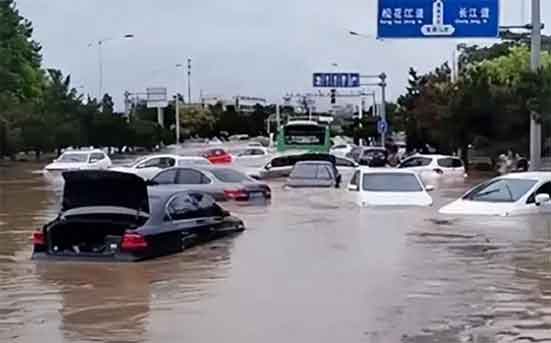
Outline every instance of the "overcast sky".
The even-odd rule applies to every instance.
[[[34,38],[42,44],[45,67],[60,68],[64,73],[71,74],[75,86],[82,86],[81,92],[96,96],[98,92],[98,48],[88,47],[89,43],[102,38],[120,37],[128,33],[135,34],[135,39],[110,41],[104,44],[104,91],[113,95],[120,110],[124,90],[138,92],[152,86],[167,86],[170,92],[186,92],[186,75],[184,70],[174,67],[192,57],[192,96],[197,99],[201,90],[208,95],[220,95],[230,97],[234,95],[261,96],[277,102],[287,92],[311,91],[311,73],[317,71],[334,71],[333,63],[337,63],[341,71],[358,71],[365,74],[375,74],[385,71],[389,76],[389,97],[394,98],[403,93],[407,80],[407,69],[412,66],[423,72],[431,69],[450,58],[457,40],[410,40],[379,41],[349,36],[348,29],[372,35],[376,33],[376,0],[92,0],[17,0],[21,14],[32,21],[35,29]],[[518,24],[522,18],[522,0],[501,0],[501,25]],[[543,21],[551,24],[551,1],[542,1]],[[529,9],[527,5],[524,18],[528,21]],[[475,41],[482,45],[488,41]]]

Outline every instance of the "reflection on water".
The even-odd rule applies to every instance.
[[[270,206],[224,205],[245,221],[248,229],[243,235],[214,242],[174,256],[137,264],[37,263],[30,261],[30,233],[56,215],[62,183],[59,176],[39,174],[40,165],[30,163],[0,168],[0,341],[28,342],[43,341],[170,342],[174,341],[205,342],[221,341],[252,342],[533,342],[551,339],[551,218],[459,218],[441,217],[435,212],[439,207],[457,197],[480,179],[438,180],[424,181],[436,186],[434,208],[410,209],[360,209],[350,202],[345,189],[284,190],[282,181],[271,181],[273,200]]]

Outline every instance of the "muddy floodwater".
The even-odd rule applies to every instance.
[[[204,245],[177,255],[136,264],[72,263],[31,262],[31,233],[56,215],[61,189],[60,180],[37,173],[43,165],[31,163],[0,165],[0,342],[318,342],[536,342],[551,341],[551,217],[513,218],[443,218],[437,214],[438,207],[457,197],[480,178],[436,184],[435,207],[424,209],[360,209],[349,203],[345,189],[290,191],[283,189],[281,182],[271,182],[273,200],[270,206],[223,205],[246,222],[247,230],[243,234]]]

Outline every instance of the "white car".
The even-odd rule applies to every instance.
[[[348,187],[349,194],[353,197],[353,202],[362,207],[377,206],[420,206],[427,207],[433,204],[432,197],[427,193],[435,188],[431,186],[425,186],[422,181],[414,171],[380,168],[359,167],[355,172]]]
[[[164,154],[166,155],[152,155],[143,157],[138,159],[129,165],[125,166],[120,166],[112,168],[111,170],[136,174],[144,179],[148,180],[152,178],[164,169],[176,166],[192,166],[209,165],[211,164],[206,158],[197,156],[183,156]]]
[[[263,158],[269,155],[270,155],[269,149],[262,147],[258,147],[254,146],[256,147],[249,147],[243,150],[236,154],[236,158],[239,159],[249,159],[253,158],[255,159],[259,158]]]
[[[407,158],[400,163],[399,168],[403,169],[412,170],[418,173],[422,178],[427,177],[437,177],[441,176],[452,177],[465,177],[465,168],[461,159],[457,157],[444,155],[424,155],[418,154]]]
[[[110,158],[103,151],[96,149],[92,150],[86,150],[82,151],[76,150],[67,150],[51,163],[45,167],[45,171],[62,171],[69,170],[92,169],[108,169],[112,164]]]
[[[356,146],[352,144],[340,144],[333,146],[330,150],[330,154],[332,154],[339,157],[344,157],[351,152]]]
[[[506,216],[528,215],[535,214],[551,214],[551,202],[549,201],[551,192],[551,172],[527,172],[525,173],[514,173],[495,178],[479,185],[470,190],[460,198],[440,209],[440,214],[463,215]]]

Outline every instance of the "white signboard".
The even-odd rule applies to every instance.
[[[168,106],[167,87],[153,87],[151,88],[147,88],[146,92],[147,94],[147,108],[163,108]]]

